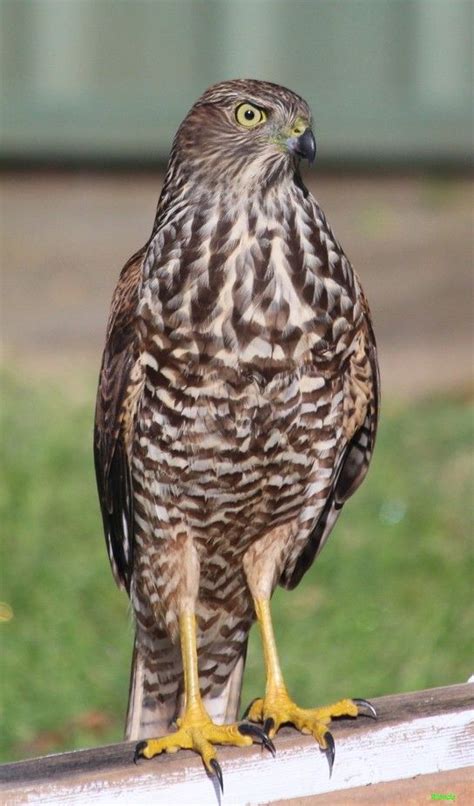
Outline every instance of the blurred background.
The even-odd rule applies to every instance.
[[[345,509],[324,552],[296,591],[274,594],[275,621],[283,663],[294,698],[309,706],[350,695],[367,697],[465,681],[472,672],[473,486],[472,413],[472,2],[462,0],[0,0],[1,123],[2,421],[1,704],[0,759],[7,760],[121,739],[133,632],[125,596],[114,588],[102,536],[92,463],[92,426],[95,391],[111,295],[122,264],[149,237],[172,136],[191,105],[208,85],[230,77],[257,77],[289,86],[308,100],[314,113],[319,159],[304,176],[361,276],[372,308],[379,345],[384,399],[378,446],[367,483]],[[259,641],[252,635],[243,701],[261,694],[263,678]]]

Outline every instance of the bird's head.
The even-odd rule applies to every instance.
[[[209,88],[194,105],[178,130],[173,150],[180,164],[188,166],[199,180],[215,185],[222,182],[233,183],[235,179],[245,180],[245,184],[271,183],[294,173],[301,159],[315,160],[316,144],[311,125],[311,113],[306,101],[291,91],[278,85],[263,81],[238,79],[220,83]]]

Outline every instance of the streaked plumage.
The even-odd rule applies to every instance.
[[[368,306],[359,281],[316,201],[302,183],[294,147],[282,145],[281,132],[297,131],[294,120],[311,121],[307,103],[287,89],[264,82],[236,80],[211,87],[193,107],[176,134],[150,240],[124,267],[112,303],[98,393],[95,438],[96,472],[109,554],[116,581],[128,590],[137,624],[127,731],[128,738],[143,738],[167,731],[183,705],[183,673],[178,632],[178,614],[188,607],[196,610],[200,686],[206,708],[216,722],[236,719],[249,628],[256,617],[252,596],[270,597],[277,583],[292,589],[299,581],[328,537],[343,504],[363,480],[371,457],[377,424],[378,392],[376,349]],[[238,125],[235,109],[246,101],[265,111],[268,120],[251,130]]]

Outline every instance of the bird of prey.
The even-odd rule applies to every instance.
[[[284,722],[312,735],[332,761],[335,744],[328,727],[333,716],[375,714],[366,700],[346,699],[324,708],[302,709],[290,698],[279,663],[269,602],[276,585],[294,589],[322,548],[342,508],[366,476],[376,434],[379,389],[376,350],[369,309],[359,280],[300,174],[300,160],[314,161],[316,147],[309,106],[291,90],[268,82],[237,79],[208,88],[188,113],[175,136],[150,240],[125,264],[113,297],[100,376],[95,423],[95,463],[106,541],[115,580],[129,593],[136,626],[126,731],[126,738],[137,740],[136,758],[189,748],[200,754],[208,772],[223,780],[214,745],[250,745],[255,740],[273,749],[272,737]],[[244,721],[236,721],[249,631],[256,619],[261,629],[267,683],[263,697],[253,702]]]

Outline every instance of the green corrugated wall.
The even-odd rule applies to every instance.
[[[0,155],[14,157],[162,159],[167,155],[172,135],[190,105],[208,85],[228,77],[256,76],[288,85],[307,98],[314,111],[321,159],[406,160],[466,160],[472,146],[472,2],[463,0],[221,0],[2,0],[0,55],[2,90]]]

